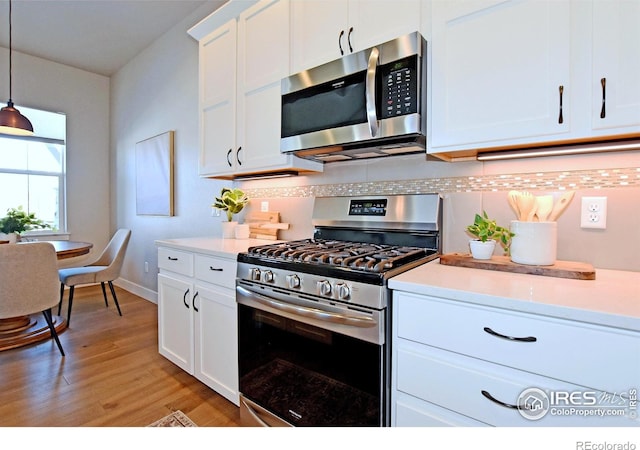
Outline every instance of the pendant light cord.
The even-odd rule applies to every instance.
[[[12,104],[12,46],[12,0],[9,0],[9,104]]]

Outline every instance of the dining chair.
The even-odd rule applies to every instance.
[[[62,356],[66,356],[53,323],[51,310],[58,302],[58,273],[56,252],[52,243],[42,242],[31,243],[0,245],[0,319],[6,319],[29,315],[42,312],[46,322]]]
[[[113,298],[120,317],[122,314],[112,282],[112,281],[118,278],[120,274],[131,233],[130,229],[118,229],[98,259],[93,263],[80,267],[75,267],[59,269],[60,293],[58,309],[58,316],[60,314],[64,297],[65,286],[69,288],[69,293],[67,317],[67,326],[69,326],[73,302],[74,290],[77,285],[101,283],[102,290],[105,302],[105,306],[108,307],[108,301],[104,283],[108,283]]]

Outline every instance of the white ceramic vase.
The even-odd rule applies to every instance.
[[[496,242],[495,240],[488,240],[485,242],[475,239],[469,240],[469,244],[472,256],[475,259],[482,260],[486,260],[491,259],[495,248]]]
[[[221,222],[222,232],[222,238],[227,239],[231,239],[235,238],[235,229],[237,225],[237,221],[224,221],[226,222]]]

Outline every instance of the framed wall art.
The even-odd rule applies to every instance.
[[[136,143],[136,215],[174,216],[173,199],[173,164],[174,142],[174,131],[169,131]]]

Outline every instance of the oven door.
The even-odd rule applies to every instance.
[[[237,294],[239,325],[239,382],[241,398],[241,418],[243,425],[340,426],[384,426],[388,424],[388,357],[384,334],[386,317],[384,311],[353,309],[334,304],[324,304],[243,281],[237,281]]]

